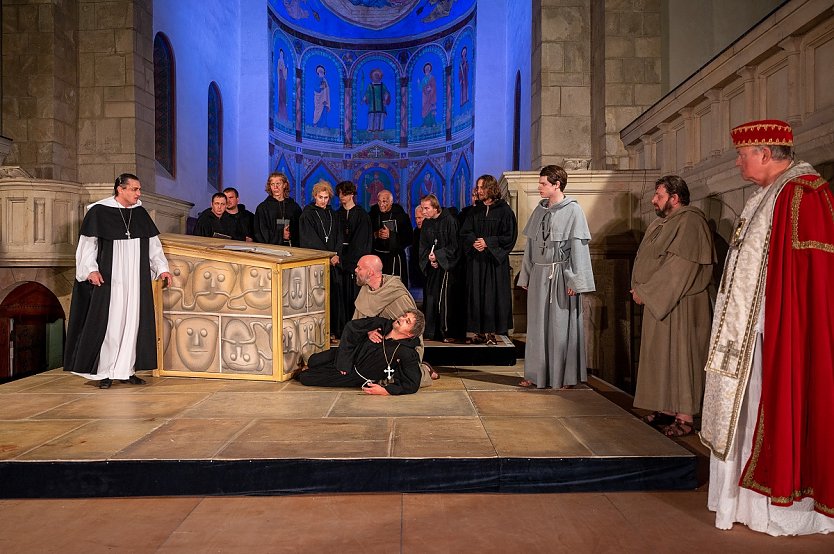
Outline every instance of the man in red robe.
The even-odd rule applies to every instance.
[[[828,183],[808,164],[794,159],[792,128],[785,122],[765,119],[738,126],[731,132],[742,177],[759,186],[744,208],[733,234],[715,311],[708,362],[701,439],[711,450],[709,509],[716,511],[716,527],[729,529],[736,520],[753,529],[775,535],[834,532],[834,370],[834,289],[834,196]]]

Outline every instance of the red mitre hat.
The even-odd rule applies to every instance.
[[[763,145],[768,146],[776,145],[793,146],[793,135],[791,126],[786,122],[779,120],[760,120],[745,123],[736,127],[731,130],[731,135],[734,147]]]

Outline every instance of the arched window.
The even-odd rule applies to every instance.
[[[207,164],[207,176],[208,182],[211,186],[219,191],[222,189],[222,103],[218,85],[214,81],[209,85],[208,94],[208,123]]]
[[[175,177],[175,112],[175,69],[173,53],[170,43],[166,36],[161,33],[157,33],[154,40],[153,58],[154,66],[155,122],[155,159],[171,176]]]

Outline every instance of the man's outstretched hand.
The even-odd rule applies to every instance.
[[[385,395],[385,396],[389,395],[388,391],[380,385],[373,383],[368,384],[362,387],[363,393],[374,395]]]

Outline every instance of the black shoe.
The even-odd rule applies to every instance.
[[[111,387],[112,383],[112,379],[106,378],[99,381],[98,386],[101,389],[108,389]]]
[[[136,385],[140,385],[147,384],[145,380],[139,377],[134,374],[130,376],[126,381],[130,384]]]

